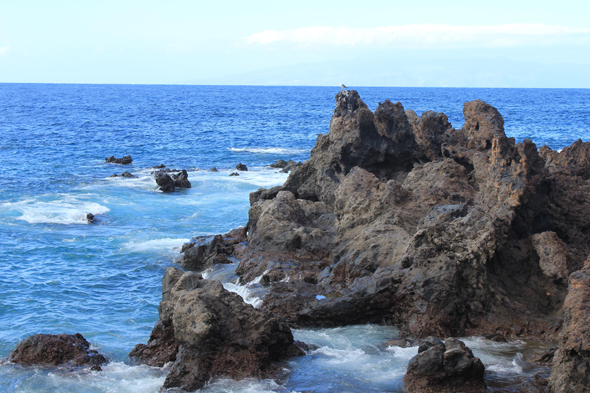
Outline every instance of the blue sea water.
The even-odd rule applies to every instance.
[[[287,175],[266,166],[279,159],[306,160],[319,133],[327,133],[338,87],[179,86],[0,84],[0,358],[5,358],[21,339],[36,333],[81,333],[113,362],[101,373],[75,374],[48,369],[0,365],[0,392],[158,392],[166,371],[130,365],[127,353],[138,343],[146,341],[157,318],[163,272],[173,264],[182,243],[197,235],[222,233],[247,223],[248,194],[256,189],[282,184]],[[506,133],[520,141],[527,138],[558,150],[578,139],[590,141],[590,90],[574,89],[357,88],[362,98],[373,109],[387,98],[419,113],[428,110],[446,113],[456,129],[463,125],[462,103],[479,98],[497,107],[504,117]],[[393,327],[368,326],[295,331],[296,337],[319,346],[317,351],[288,365],[291,374],[279,384],[272,381],[215,381],[205,391],[397,391],[407,363],[416,349],[388,348],[382,344],[397,333]],[[476,353],[494,374],[507,376],[527,372],[516,354],[534,350],[535,345],[523,342],[500,344],[470,339]],[[148,168],[163,163],[172,168],[188,169],[192,188],[169,194],[159,192]],[[104,163],[105,157],[130,155],[134,158],[130,167]],[[226,285],[256,304],[255,289]],[[228,176],[239,162],[248,165],[249,171],[234,177]],[[136,179],[109,178],[124,171],[137,175]],[[84,221],[86,213],[96,214],[97,222],[91,226]],[[212,277],[231,279],[232,272],[211,272]]]

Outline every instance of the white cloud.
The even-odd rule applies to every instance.
[[[7,54],[9,52],[10,48],[9,46],[2,46],[4,47],[0,47],[0,56]]]
[[[291,44],[302,45],[359,46],[379,45],[383,46],[406,47],[420,46],[455,47],[483,46],[490,47],[502,47],[534,44],[538,45],[572,43],[584,44],[590,42],[590,28],[577,28],[565,26],[537,24],[471,25],[423,24],[415,25],[388,26],[372,28],[334,27],[319,26],[285,30],[266,30],[243,38],[244,42],[251,45]]]

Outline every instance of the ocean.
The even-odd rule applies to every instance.
[[[101,372],[73,373],[53,369],[0,365],[0,392],[158,392],[167,370],[132,365],[127,355],[136,343],[145,343],[158,316],[162,276],[179,255],[180,246],[194,236],[223,233],[247,223],[249,192],[282,184],[288,175],[267,166],[279,159],[306,161],[319,133],[327,133],[338,87],[12,84],[0,84],[0,358],[4,359],[20,340],[34,333],[80,333],[111,361]],[[209,392],[343,392],[398,391],[409,359],[417,353],[416,348],[387,347],[384,343],[398,334],[395,327],[364,325],[339,328],[294,330],[295,338],[319,346],[307,356],[285,363],[286,375],[283,381],[218,379],[202,390]],[[535,144],[560,149],[579,139],[590,141],[590,89],[358,88],[359,95],[372,110],[383,100],[400,101],[407,110],[444,112],[456,129],[463,125],[463,102],[481,99],[498,108],[505,120],[506,134],[520,141],[531,138]],[[546,344],[527,340],[500,344],[474,337],[465,341],[487,366],[487,379],[496,387],[538,371],[525,360]],[[187,170],[193,187],[168,194],[159,191],[149,169],[160,164]],[[226,288],[240,293],[250,304],[259,305],[262,288],[255,282],[243,287],[233,284],[235,264],[206,274],[224,280]],[[105,157],[129,155],[134,159],[132,165],[105,164]],[[237,163],[247,164],[248,171],[229,177]],[[128,170],[138,178],[109,177]],[[85,214],[94,213],[97,222],[88,225]]]

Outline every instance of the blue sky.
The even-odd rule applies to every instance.
[[[306,1],[285,2],[275,1],[56,1],[0,0],[0,82],[101,83],[177,83],[331,85],[342,81],[351,85],[412,86],[542,87],[590,87],[590,1],[500,1],[489,2],[463,1]]]

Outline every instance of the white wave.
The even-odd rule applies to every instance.
[[[294,149],[275,147],[270,148],[250,147],[245,148],[228,148],[228,150],[235,152],[248,152],[258,154],[281,154],[285,155],[292,154],[299,154],[308,151],[304,149]]]
[[[229,393],[263,393],[284,392],[288,392],[285,388],[279,385],[274,381],[269,379],[265,380],[259,380],[251,378],[248,378],[238,381],[226,378],[222,378],[209,384],[204,388],[199,391],[202,392]]]
[[[517,352],[517,356],[513,359],[511,363],[504,363],[488,365],[486,367],[487,370],[502,374],[522,374],[523,370],[521,365],[518,363],[522,363],[522,354],[518,353]]]
[[[241,296],[246,303],[250,304],[256,308],[258,308],[262,305],[263,301],[262,299],[258,297],[253,295],[251,289],[246,285],[240,285],[228,282],[224,282],[223,287],[228,291],[236,293]]]
[[[325,356],[322,363],[334,366],[349,366],[361,364],[366,364],[368,359],[366,353],[361,349],[336,349],[331,347],[325,346],[311,352],[312,355],[320,354]]]
[[[140,173],[136,173],[137,178],[110,177],[103,179],[108,182],[119,187],[124,187],[131,188],[140,189],[148,191],[159,191],[158,186],[154,179],[149,172],[145,171],[140,171]]]
[[[385,350],[392,352],[394,357],[400,359],[406,360],[409,361],[410,359],[418,354],[418,346],[404,348],[396,346],[390,346]]]
[[[14,206],[23,214],[18,219],[33,224],[41,223],[62,224],[88,224],[86,216],[89,213],[96,215],[107,213],[110,209],[97,203],[78,201],[73,198],[68,198],[68,200],[58,200],[47,202],[36,202]]]
[[[126,243],[122,245],[123,249],[132,252],[160,251],[180,251],[183,244],[190,241],[190,239],[164,238],[156,239],[144,241],[131,241]]]

